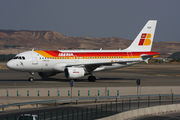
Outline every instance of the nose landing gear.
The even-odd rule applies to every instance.
[[[28,72],[30,73],[28,81],[29,80],[31,82],[33,82],[34,78],[33,79],[34,72]]]

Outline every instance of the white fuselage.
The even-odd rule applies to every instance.
[[[92,64],[97,63],[107,63],[109,62],[113,64],[109,65],[102,65],[94,70],[95,71],[105,70],[110,69],[114,69],[131,65],[142,62],[143,61],[141,57],[139,56],[146,54],[150,55],[156,53],[152,52],[128,52],[121,50],[88,50],[84,51],[57,51],[60,53],[64,53],[63,57],[62,54],[57,54],[57,56],[51,57],[39,54],[39,51],[31,51],[23,52],[21,53],[16,55],[17,59],[14,59],[10,60],[7,64],[8,68],[15,70],[21,71],[32,72],[51,72],[55,71],[59,72],[63,72],[66,66],[71,65],[73,66],[76,65]],[[88,57],[82,56],[89,54],[94,54],[94,56]],[[122,64],[124,60],[127,63]],[[121,61],[121,64],[117,63]],[[24,57],[26,59],[21,59]],[[133,61],[135,62],[130,62]]]

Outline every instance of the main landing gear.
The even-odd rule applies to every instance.
[[[28,72],[30,73],[28,81],[29,80],[31,82],[33,82],[34,78],[33,79],[34,72]]]
[[[94,76],[89,76],[88,79],[89,82],[95,82],[96,81],[96,77]]]
[[[88,77],[88,81],[91,82],[95,82],[96,81],[96,77],[94,76],[93,76],[92,72],[90,72],[90,76]]]

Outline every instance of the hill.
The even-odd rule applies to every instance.
[[[0,30],[0,54],[16,54],[23,51],[30,50],[33,48],[38,49],[51,49],[55,50],[60,49],[97,49],[101,48],[106,49],[124,49],[128,47],[132,42],[132,40],[129,40],[115,37],[107,38],[100,38],[80,37],[69,37],[61,34],[57,32],[49,31],[24,31],[4,30]],[[155,51],[162,53],[160,54],[169,53],[173,53],[179,51],[180,51],[180,42],[154,42],[153,45],[152,50]]]
[[[180,52],[176,52],[172,54],[171,57],[171,58],[176,59],[180,59]]]

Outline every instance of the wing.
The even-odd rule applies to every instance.
[[[111,65],[115,63],[122,64],[127,64],[129,62],[140,62],[140,60],[136,61],[113,61],[109,62],[97,63],[81,64],[70,65],[66,65],[66,67],[70,67],[75,66],[82,67],[87,68],[85,69],[89,72],[92,71],[101,66],[113,66]]]

